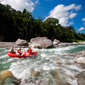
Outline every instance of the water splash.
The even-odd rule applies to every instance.
[[[10,48],[0,48],[0,67],[1,67],[0,71],[7,69],[11,71],[12,71],[12,73],[16,76],[14,77],[21,78],[22,78],[22,82],[21,85],[39,85],[37,84],[41,85],[45,84],[56,85],[57,79],[56,81],[57,76],[60,80],[61,78],[62,83],[69,83],[73,85],[77,85],[77,82],[75,78],[74,79],[74,75],[78,74],[81,70],[82,71],[84,70],[80,68],[74,63],[75,55],[74,56],[73,52],[78,52],[84,50],[85,50],[85,45],[74,45],[72,46],[60,47],[48,49],[33,49],[33,51],[37,51],[38,53],[36,57],[30,58],[12,58],[8,56],[7,57],[7,52],[10,51]],[[31,76],[31,73],[35,71],[39,71],[41,73],[37,76]],[[26,52],[27,48],[22,48],[22,52]],[[56,76],[53,76],[51,71],[55,72]],[[61,62],[61,64],[59,65],[56,63]],[[17,49],[18,48],[14,48],[15,52]],[[71,54],[72,52],[72,56]]]

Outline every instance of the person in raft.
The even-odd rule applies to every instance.
[[[20,48],[18,49],[17,50],[17,54],[22,55],[21,48]]]
[[[33,54],[32,51],[31,47],[28,47],[27,52],[27,54]]]
[[[12,46],[11,51],[11,52],[15,54],[16,53],[13,48]]]

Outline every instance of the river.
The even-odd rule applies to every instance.
[[[62,81],[64,83],[69,83],[73,85],[77,85],[77,81],[75,77],[74,79],[74,75],[75,75],[84,70],[84,69],[79,68],[78,66],[74,64],[74,60],[77,58],[74,54],[74,52],[79,52],[83,50],[85,50],[85,45],[81,45],[77,44],[79,45],[74,45],[70,46],[60,47],[45,49],[39,49],[35,48],[37,49],[32,48],[33,51],[37,51],[38,53],[36,57],[28,58],[12,58],[7,55],[7,52],[11,51],[10,50],[10,48],[0,48],[0,72],[4,70],[9,70],[13,72],[11,73],[13,73],[15,77],[23,79],[22,80],[22,81],[21,85],[54,85],[59,85],[58,83],[56,84],[56,79],[58,77],[60,80],[58,81]],[[37,76],[31,76],[31,73],[36,71],[39,71],[39,75]],[[27,48],[21,48],[22,53],[23,52],[26,52]],[[56,64],[59,62],[62,64],[60,65]],[[15,52],[17,49],[18,48],[14,48]],[[56,74],[54,74],[53,75],[54,71]],[[56,75],[57,73],[57,77],[56,76]],[[10,83],[9,85],[11,85]]]

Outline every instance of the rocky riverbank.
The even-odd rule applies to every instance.
[[[15,42],[0,42],[0,46],[1,48],[10,47],[15,47],[16,46]]]
[[[53,41],[49,39],[46,37],[34,37],[36,38],[32,38],[30,41],[30,42],[25,41],[27,40],[19,39],[19,38],[14,42],[0,42],[0,47],[4,48],[5,47],[21,47],[19,46],[23,47],[27,47],[30,46],[34,48],[49,48],[63,46],[67,46],[77,44],[85,44],[85,42],[78,42],[80,43],[74,42],[69,43],[67,42],[60,42],[59,40],[55,39]]]
[[[27,46],[21,45],[23,46],[18,45],[14,42],[0,42],[0,48],[4,48],[17,47],[28,47],[29,44],[29,42]],[[64,46],[75,45],[72,43],[61,43],[57,45],[55,45],[55,47]],[[35,46],[32,45],[34,48],[42,48],[38,46],[40,45],[37,46],[36,44]]]
[[[0,42],[0,48],[4,48],[8,47],[6,48],[15,47],[28,47],[29,44],[29,42],[27,43],[28,45],[19,45],[14,42]],[[71,43],[61,42],[59,44],[52,46],[55,47],[68,46],[78,44],[84,44],[82,43],[75,43],[77,42],[73,43],[75,42]],[[38,46],[40,45],[34,44],[36,45],[31,45],[29,46],[33,46],[35,48],[42,48]]]

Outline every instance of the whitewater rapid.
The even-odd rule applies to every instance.
[[[73,85],[77,85],[77,81],[76,78],[74,78],[75,75],[82,71],[84,71],[84,69],[79,68],[75,63],[74,65],[74,60],[78,58],[76,57],[75,56],[74,52],[78,52],[84,50],[85,50],[85,45],[71,45],[73,46],[60,47],[45,49],[39,49],[35,48],[37,49],[32,48],[33,51],[37,51],[38,53],[36,57],[26,58],[12,58],[7,55],[7,52],[11,51],[10,50],[10,48],[0,48],[0,72],[4,70],[8,70],[12,71],[13,75],[18,78],[22,79],[22,81],[21,85],[39,85],[37,84],[41,81],[40,85],[57,85],[56,82],[56,77],[54,76],[52,76],[52,72],[55,71],[59,74],[58,75],[61,79],[63,83],[69,83]],[[36,76],[31,76],[32,72],[36,72],[34,71],[39,71],[40,75]],[[23,52],[26,52],[27,48],[21,48],[22,53]],[[59,65],[57,64],[57,62],[61,62],[63,64]],[[17,49],[18,48],[14,48],[15,52]]]

